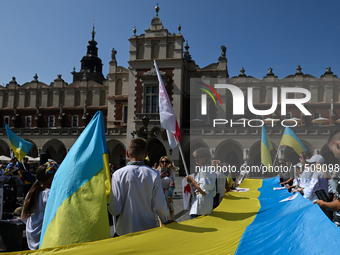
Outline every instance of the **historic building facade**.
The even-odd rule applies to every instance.
[[[169,155],[178,165],[182,166],[179,149],[169,150],[166,133],[160,126],[158,110],[158,82],[152,61],[156,60],[180,126],[183,139],[181,143],[188,166],[192,161],[191,152],[198,147],[209,147],[215,158],[238,166],[244,163],[260,165],[260,149],[261,127],[222,126],[212,127],[212,121],[216,116],[235,121],[242,118],[263,120],[270,118],[282,120],[286,119],[297,118],[298,124],[293,130],[311,152],[323,154],[330,163],[335,161],[325,144],[329,133],[340,127],[340,79],[327,67],[326,72],[318,78],[303,73],[299,65],[295,73],[279,80],[270,67],[265,77],[258,79],[247,75],[242,67],[239,75],[230,77],[228,71],[226,47],[221,46],[221,55],[216,57],[216,62],[200,68],[191,57],[188,44],[181,33],[180,25],[176,33],[172,33],[165,29],[158,14],[158,6],[149,28],[139,35],[134,28],[134,34],[129,40],[130,46],[128,67],[119,66],[116,60],[117,51],[113,48],[109,65],[109,72],[105,78],[102,72],[102,63],[98,55],[98,50],[94,30],[85,55],[81,61],[81,68],[79,72],[73,71],[73,80],[71,84],[66,83],[60,74],[49,86],[39,81],[36,74],[31,82],[19,85],[14,78],[4,87],[0,86],[0,125],[7,123],[16,134],[34,144],[29,156],[37,157],[43,152],[48,152],[54,160],[61,162],[71,147],[97,110],[102,109],[105,117],[106,133],[110,161],[117,167],[121,166],[126,162],[125,152],[128,141],[135,136],[146,136],[143,116],[149,117],[147,129],[150,163],[157,162],[160,156]],[[280,94],[277,111],[268,116],[255,116],[247,109],[244,116],[236,116],[232,114],[233,102],[230,92],[226,89],[218,89],[218,93],[224,98],[223,107],[211,107],[212,101],[208,103],[208,116],[202,116],[197,110],[200,106],[199,98],[191,95],[193,88],[190,82],[193,78],[199,78],[208,82],[231,83],[239,87],[246,96],[248,87],[253,88],[253,104],[255,109],[269,109],[272,104],[273,87],[277,87],[279,92],[281,87],[301,87],[311,91],[311,100],[304,105],[313,115],[305,117],[297,107],[288,106],[286,115],[282,117],[280,107]],[[284,128],[277,124],[273,127],[264,120],[269,137],[273,144],[274,149],[272,153],[276,154]],[[10,155],[10,147],[4,127],[0,132],[0,155]],[[290,147],[280,148],[278,155],[280,162],[289,156],[296,160],[298,156]],[[288,99],[299,98],[301,94],[288,94]]]

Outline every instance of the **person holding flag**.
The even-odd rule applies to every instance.
[[[168,140],[170,148],[174,149],[178,146],[182,159],[185,171],[187,177],[189,174],[181,147],[180,142],[182,139],[180,131],[176,117],[170,100],[165,87],[156,62],[154,59],[154,64],[158,79],[159,83],[159,111],[161,127],[165,129],[167,133]],[[191,190],[191,195],[194,196],[193,190]]]

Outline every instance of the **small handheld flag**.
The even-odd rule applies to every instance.
[[[18,136],[11,130],[10,129],[6,123],[5,126],[8,138],[13,152],[13,153],[20,163],[29,152],[33,144],[24,140]]]
[[[281,139],[280,146],[285,145],[290,147],[294,149],[297,154],[300,155],[303,151],[307,151],[306,147],[303,144],[295,134],[289,127],[286,127],[284,131],[283,135]]]
[[[159,82],[159,111],[161,127],[166,128],[170,148],[172,149],[176,148],[178,144],[182,139],[180,131],[174,111],[166,90],[159,72],[158,67],[156,61],[154,61],[154,64],[158,78]]]

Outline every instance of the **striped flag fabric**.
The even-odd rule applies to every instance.
[[[68,255],[79,254],[122,254],[126,255],[143,254],[154,255],[164,254],[164,242],[155,242],[155,240],[167,240],[171,235],[172,241],[177,244],[171,247],[171,254],[223,254],[250,255],[259,254],[263,255],[284,254],[339,254],[340,229],[332,222],[331,222],[319,206],[306,199],[297,192],[296,198],[286,202],[279,202],[291,195],[287,189],[276,191],[272,188],[280,186],[280,177],[266,179],[245,179],[240,187],[247,187],[248,192],[230,192],[225,195],[220,205],[214,209],[211,215],[201,216],[193,220],[170,224],[165,227],[156,228],[140,232],[133,233],[116,238],[111,238],[97,242],[86,243],[36,251],[23,252],[19,254],[41,255],[58,254]]]
[[[104,117],[102,111],[98,111],[74,144],[66,156],[55,175],[51,188],[45,211],[40,242],[40,249],[45,248],[96,241],[101,239],[110,238],[110,233],[107,206],[108,197],[110,192],[110,177],[109,166],[104,124]]]
[[[24,140],[18,136],[8,127],[8,126],[6,122],[5,126],[8,138],[13,152],[13,153],[20,163],[29,152],[33,144],[29,142]]]
[[[162,79],[160,74],[158,68],[156,61],[154,59],[154,64],[157,75],[159,82],[159,111],[161,127],[165,129],[166,129],[167,134],[170,148],[172,149],[176,148],[178,144],[182,139],[180,131],[174,111],[168,95]]]
[[[294,150],[299,156],[303,151],[307,151],[306,147],[303,144],[300,140],[295,134],[289,127],[286,127],[284,131],[283,135],[281,139],[280,146],[285,145],[290,147],[294,149]]]
[[[272,144],[268,136],[264,126],[262,126],[261,145],[261,163],[268,168],[270,167],[268,166],[272,166],[271,150],[273,149]]]

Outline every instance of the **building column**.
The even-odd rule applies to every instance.
[[[248,164],[249,156],[249,154],[250,148],[244,148],[243,151],[243,159],[244,163]]]

